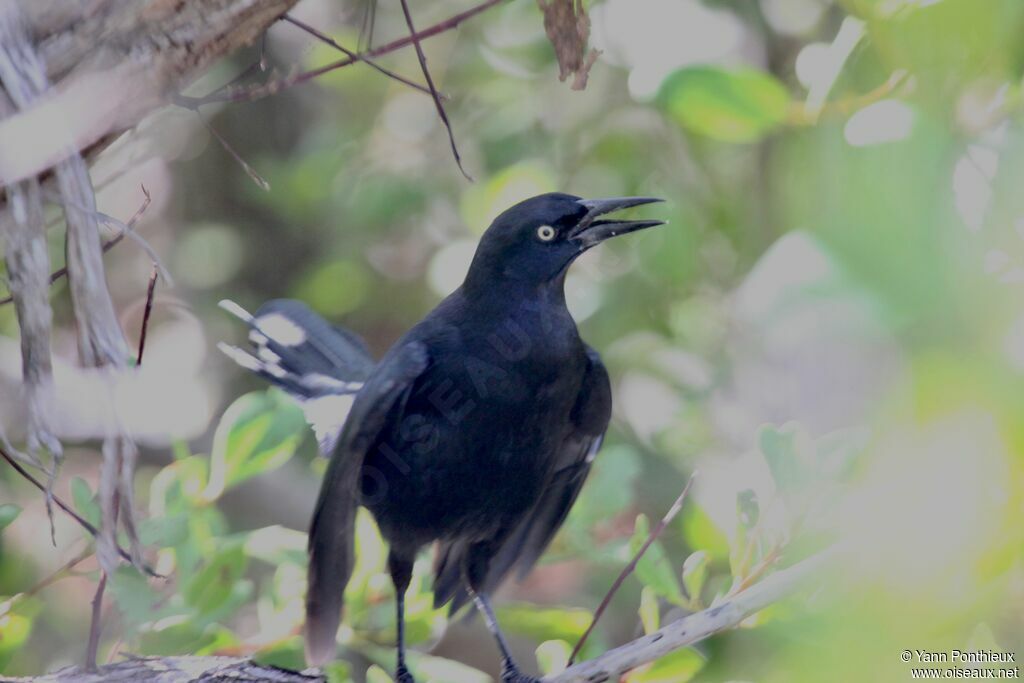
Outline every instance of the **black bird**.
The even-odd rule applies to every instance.
[[[502,683],[532,683],[515,665],[491,608],[489,596],[514,568],[523,577],[544,551],[574,503],[602,441],[612,411],[609,378],[597,352],[583,342],[565,304],[564,283],[567,267],[583,252],[609,238],[662,224],[656,220],[618,221],[597,218],[612,211],[659,201],[645,196],[590,200],[554,192],[523,201],[498,216],[482,237],[464,283],[398,341],[376,365],[357,336],[332,327],[296,300],[268,302],[253,318],[229,302],[225,305],[251,324],[255,356],[233,347],[221,347],[239,362],[300,399],[330,460],[311,522],[305,633],[307,662],[319,666],[334,657],[345,586],[352,572],[355,512],[360,503],[372,511],[389,546],[389,569],[397,594],[397,681],[413,682],[405,661],[403,606],[416,555],[423,546],[438,541],[434,589],[436,606],[451,602],[453,611],[472,598],[498,643],[503,658]]]

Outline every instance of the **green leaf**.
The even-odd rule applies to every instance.
[[[657,595],[653,589],[648,586],[644,586],[641,592],[639,611],[639,616],[646,635],[657,631],[660,626],[660,608]]]
[[[16,613],[8,613],[0,617],[0,671],[4,670],[14,655],[20,652],[32,631],[32,621],[29,617]]]
[[[350,683],[352,679],[350,668],[347,662],[343,661],[336,661],[325,664],[322,668],[328,683]],[[305,668],[304,662],[302,666],[299,670]]]
[[[273,525],[250,532],[244,544],[245,552],[249,557],[259,559],[272,565],[277,566],[285,563],[304,564],[306,559],[307,534],[303,532],[277,525]]]
[[[246,394],[235,401],[225,412],[215,433],[211,458],[210,479],[205,496],[209,500],[215,499],[226,489],[246,479],[278,467],[291,458],[305,434],[306,423],[300,408],[281,392],[274,390]]]
[[[75,509],[80,515],[95,526],[99,526],[101,515],[100,507],[88,483],[80,477],[74,477],[71,482],[72,501]]]
[[[366,671],[366,683],[393,683],[391,676],[383,669],[377,665],[373,665]]]
[[[790,98],[784,86],[770,74],[750,68],[728,69],[701,66],[681,69],[668,77],[662,86],[658,98],[662,106],[681,126],[701,135],[727,142],[740,143],[755,142],[783,122],[786,116]]]
[[[730,547],[728,538],[696,501],[690,500],[682,513],[683,536],[690,547],[704,550],[714,557],[722,558],[728,556]]]
[[[176,514],[164,517],[153,517],[143,520],[139,526],[140,539],[143,545],[165,548],[178,546],[188,540],[189,520],[186,514]]]
[[[758,443],[779,492],[784,495],[797,491],[806,483],[809,475],[808,469],[813,466],[814,457],[808,454],[808,438],[805,432],[792,422],[779,428],[768,425],[762,426],[758,433]]]
[[[756,492],[751,489],[745,489],[738,492],[737,497],[737,514],[739,522],[749,530],[753,529],[758,523],[760,511],[758,500]]]
[[[418,681],[426,683],[448,683],[454,681],[461,683],[490,683],[491,677],[481,671],[459,662],[444,658],[420,653],[416,653],[410,657],[411,661],[411,667]]]
[[[641,461],[636,451],[629,447],[621,445],[606,445],[594,462],[593,469],[578,501],[571,510],[567,524],[568,531],[579,537],[579,544],[585,549],[593,547],[592,532],[595,525],[605,520],[613,518],[625,509],[632,502],[634,490],[633,484],[641,470]]]
[[[22,511],[22,508],[14,504],[0,504],[0,530],[4,529],[14,521]]]
[[[629,683],[685,683],[693,678],[704,666],[705,660],[699,653],[692,649],[686,648],[671,653],[659,659],[648,668],[637,672],[628,677]]]
[[[156,616],[154,612],[154,606],[157,600],[157,595],[149,584],[145,576],[131,566],[121,566],[109,578],[108,587],[122,615],[132,624],[138,624],[154,620]]]
[[[536,648],[536,656],[540,672],[545,676],[553,675],[562,672],[567,666],[569,657],[573,648],[564,640],[550,640],[542,643]]]
[[[300,671],[306,668],[303,647],[303,641],[301,637],[295,636],[265,649],[257,651],[253,656],[253,660],[257,663],[264,666],[271,666],[296,671]],[[346,681],[350,679],[346,677],[340,680]]]
[[[685,601],[676,574],[668,560],[659,541],[654,541],[637,564],[635,574],[643,585],[651,587],[658,595],[678,605],[684,605]],[[646,541],[649,535],[649,524],[645,515],[638,515],[636,520],[634,533],[630,541],[630,550],[632,554],[637,553]]]
[[[247,562],[242,543],[236,541],[227,545],[185,585],[184,596],[187,604],[197,609],[200,614],[211,614],[230,601],[233,593],[244,574]]]
[[[174,623],[164,624],[157,630],[145,630],[140,635],[140,653],[155,656],[166,656],[192,654],[199,656],[210,654],[224,648],[236,645],[238,641],[233,634],[225,628],[214,625],[202,627],[183,615]]]
[[[581,609],[571,609],[541,608],[531,604],[515,604],[499,607],[499,621],[504,629],[534,638],[539,641],[552,640],[562,640],[575,643],[583,633],[591,621],[592,613]]]
[[[701,549],[691,554],[684,562],[682,574],[683,583],[691,602],[695,606],[700,604],[701,594],[708,574],[709,554]]]

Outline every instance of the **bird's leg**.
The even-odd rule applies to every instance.
[[[502,656],[502,664],[501,683],[541,683],[540,679],[528,676],[521,672],[512,657],[510,650],[498,624],[489,599],[486,594],[474,592],[471,588],[470,592],[477,607],[484,616],[487,627],[496,640]]]
[[[488,629],[494,637],[500,650],[502,658],[501,683],[541,683],[539,679],[527,676],[520,671],[513,658],[508,644],[501,631],[491,605],[485,585],[492,558],[504,535],[500,534],[488,542],[479,542],[471,545],[464,561],[463,571],[468,591],[478,609],[483,615]]]
[[[405,595],[411,580],[413,565],[412,561],[397,555],[392,551],[389,555],[389,568],[396,593],[397,622],[396,626],[397,640],[397,650],[396,683],[415,683],[415,680],[408,670],[405,659],[405,640],[404,603]]]

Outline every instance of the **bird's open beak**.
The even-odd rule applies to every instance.
[[[579,200],[579,204],[584,206],[588,212],[572,232],[570,239],[580,244],[583,249],[589,248],[609,238],[664,224],[662,220],[646,220],[624,221],[598,219],[598,217],[621,209],[665,201],[659,198],[647,197],[620,197],[613,198],[586,200]]]

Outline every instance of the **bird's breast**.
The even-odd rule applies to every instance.
[[[431,349],[431,364],[407,399],[382,442],[368,455],[365,469],[376,470],[387,491],[372,508],[382,522],[409,531],[425,520],[423,532],[447,536],[488,534],[529,509],[548,480],[569,426],[571,411],[579,393],[586,367],[586,355],[574,329],[570,333],[530,333],[524,325],[509,324],[465,331],[447,345]]]

